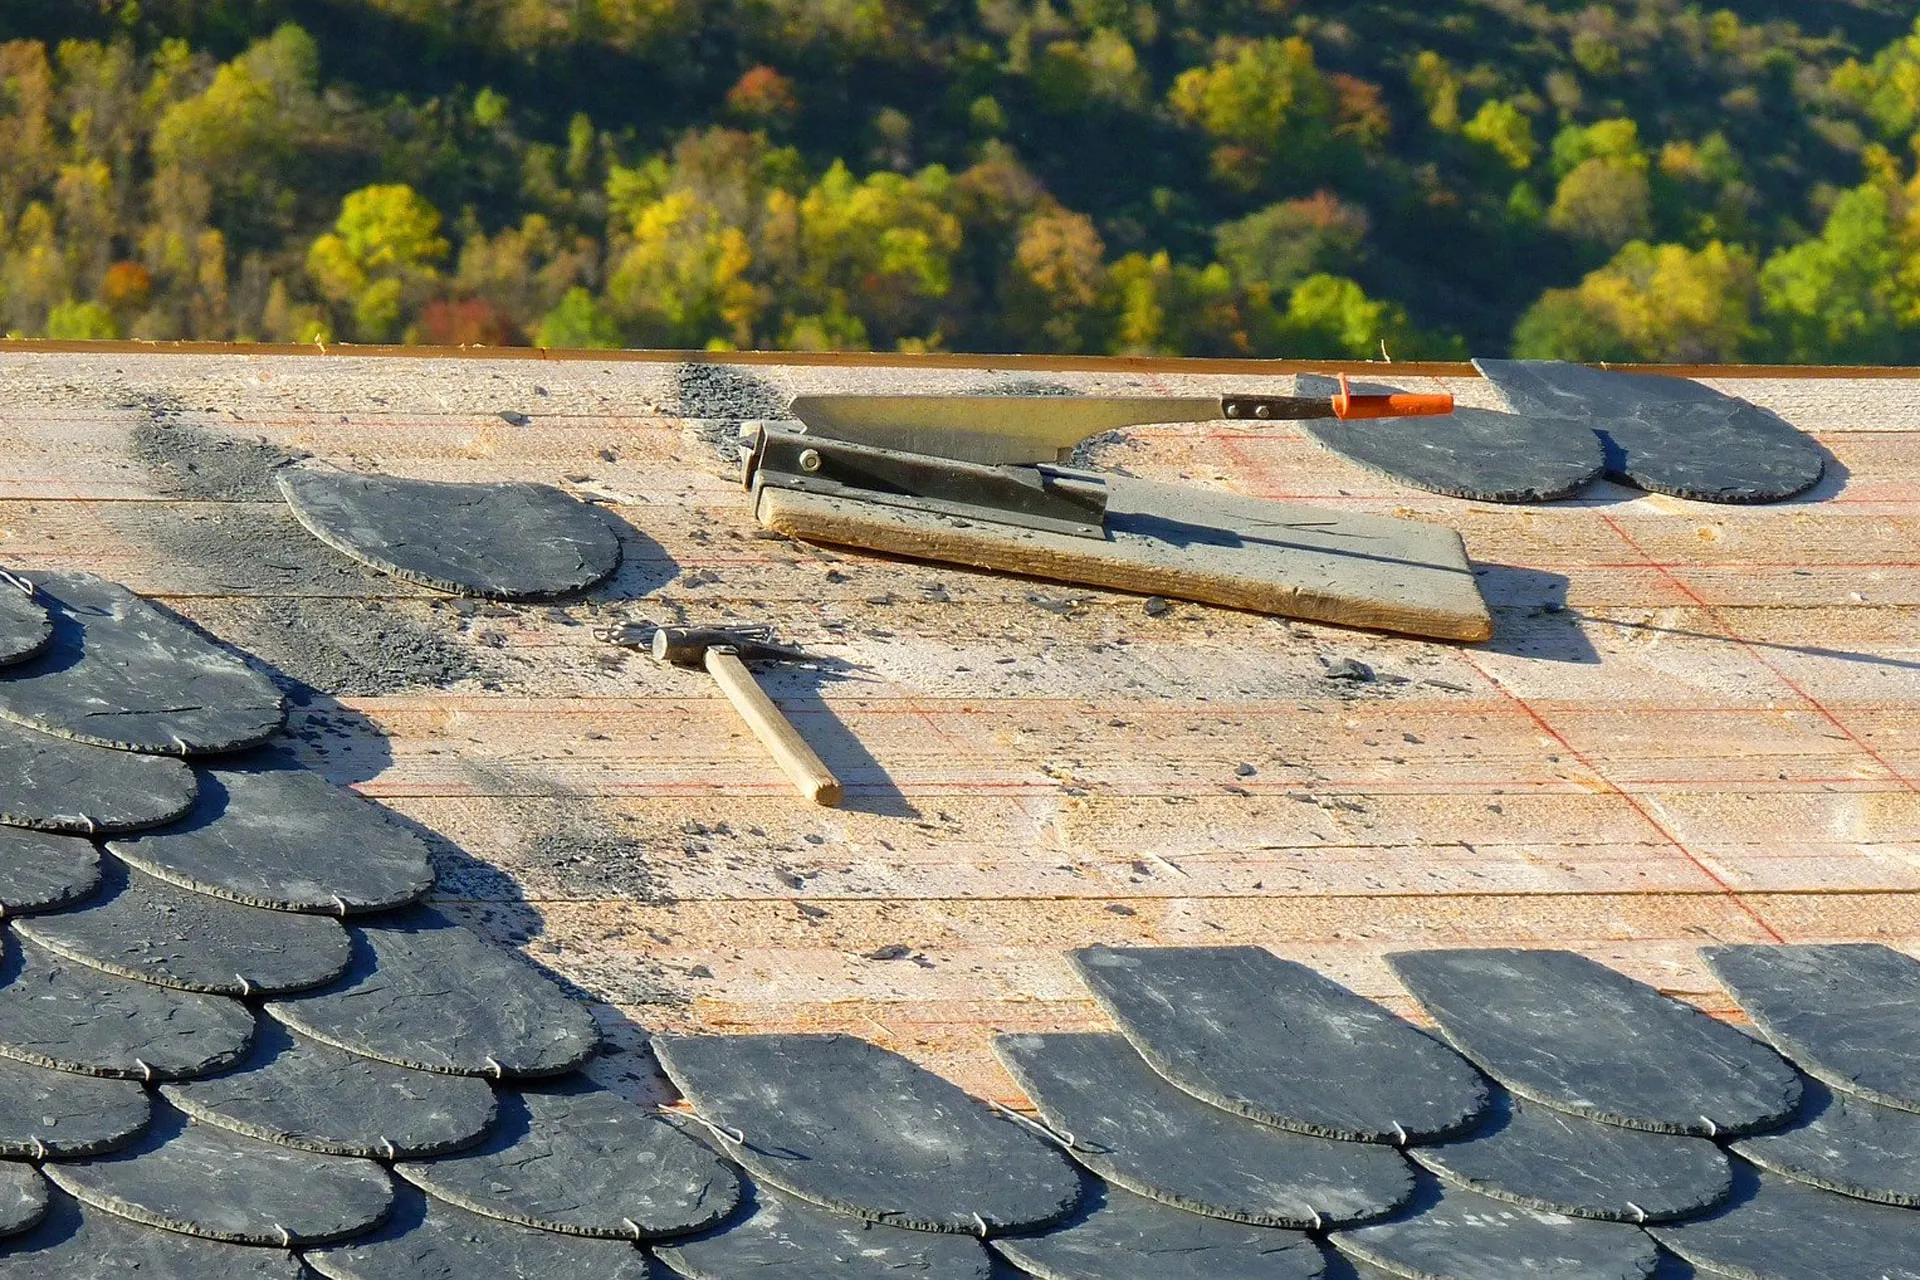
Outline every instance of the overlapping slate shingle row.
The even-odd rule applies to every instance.
[[[429,905],[431,859],[417,836],[266,746],[280,720],[278,694],[251,669],[113,584],[69,574],[39,584],[51,639],[0,676],[0,816],[0,909],[0,1276],[294,1277],[649,1276],[663,1262],[691,1280],[1032,1276],[1044,1280],[1226,1280],[1325,1276],[1635,1280],[1657,1275],[1920,1280],[1920,962],[1879,947],[1714,948],[1706,960],[1755,1020],[1763,1042],[1570,952],[1489,950],[1405,953],[1389,960],[1440,1029],[1424,1032],[1309,969],[1254,948],[1086,950],[1072,959],[1118,1033],[1003,1036],[995,1049],[1036,1105],[1036,1118],[994,1112],[901,1057],[847,1036],[700,1036],[663,1039],[657,1052],[699,1121],[666,1118],[604,1093],[578,1072],[599,1043],[587,1010]]]

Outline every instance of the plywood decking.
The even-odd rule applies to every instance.
[[[1186,605],[1150,618],[1138,598],[810,548],[767,537],[723,467],[724,429],[688,430],[672,414],[712,386],[671,363],[13,352],[0,356],[0,563],[18,572],[83,568],[121,580],[294,676],[334,670],[352,645],[391,650],[350,693],[295,708],[299,749],[325,771],[442,836],[443,893],[491,936],[579,986],[625,1046],[647,1029],[848,1029],[901,1050],[987,1097],[1019,1098],[986,1049],[992,1031],[1102,1026],[1059,954],[1084,943],[1258,942],[1407,1008],[1379,955],[1398,946],[1517,943],[1568,945],[1727,1013],[1693,949],[1709,941],[1874,939],[1920,948],[1920,381],[1766,378],[1725,383],[1814,433],[1834,455],[1834,474],[1805,500],[1764,508],[1713,507],[1600,485],[1570,503],[1511,509],[1406,491],[1319,450],[1290,425],[1147,429],[1101,449],[1097,462],[1141,477],[1447,523],[1462,532],[1500,630],[1483,646],[1432,644]],[[627,564],[613,586],[574,606],[480,607],[356,571],[294,530],[269,496],[179,465],[222,438],[308,451],[341,465],[436,479],[530,479],[571,485],[632,525]],[[843,812],[802,804],[704,679],[608,651],[591,630],[618,618],[747,616],[855,665],[840,678],[784,674],[775,688],[850,790]],[[959,389],[1041,375],[957,369],[753,366],[729,371],[781,391]],[[1109,393],[1285,390],[1287,382],[1108,365],[1049,380]],[[1329,681],[1325,664],[1345,656],[1373,665],[1375,684]],[[599,1069],[645,1088],[648,1059],[629,1051]],[[405,680],[435,663],[474,671],[444,688]],[[1491,403],[1484,383],[1447,380],[1464,403]],[[154,438],[172,441],[174,472],[152,470]]]

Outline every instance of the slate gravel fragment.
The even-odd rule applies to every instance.
[[[31,1165],[9,1161],[0,1161],[0,1237],[13,1236],[30,1229],[43,1218],[49,1208],[49,1190],[47,1184]]]
[[[110,835],[161,826],[187,813],[196,796],[194,772],[180,760],[89,745],[0,721],[0,774],[9,784],[0,795],[0,825],[76,835]]]
[[[98,886],[100,874],[99,857],[91,841],[16,828],[0,827],[0,916],[10,917],[60,908],[86,897]]]
[[[43,655],[0,672],[0,717],[51,734],[94,745],[160,755],[191,755],[232,751],[261,743],[280,729],[285,719],[284,699],[273,682],[176,619],[120,585],[87,573],[50,574],[37,582],[53,618],[54,636]]]

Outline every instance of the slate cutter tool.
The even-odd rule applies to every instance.
[[[799,792],[810,801],[828,808],[840,805],[844,787],[761,686],[745,663],[752,661],[787,661],[817,663],[820,659],[801,650],[773,642],[772,628],[758,624],[700,628],[636,624],[602,631],[599,637],[612,643],[646,649],[656,661],[681,667],[704,669]]]

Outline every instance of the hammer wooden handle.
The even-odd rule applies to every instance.
[[[821,806],[838,807],[843,795],[842,785],[758,684],[738,655],[721,648],[708,648],[703,664],[730,702],[803,796]]]

